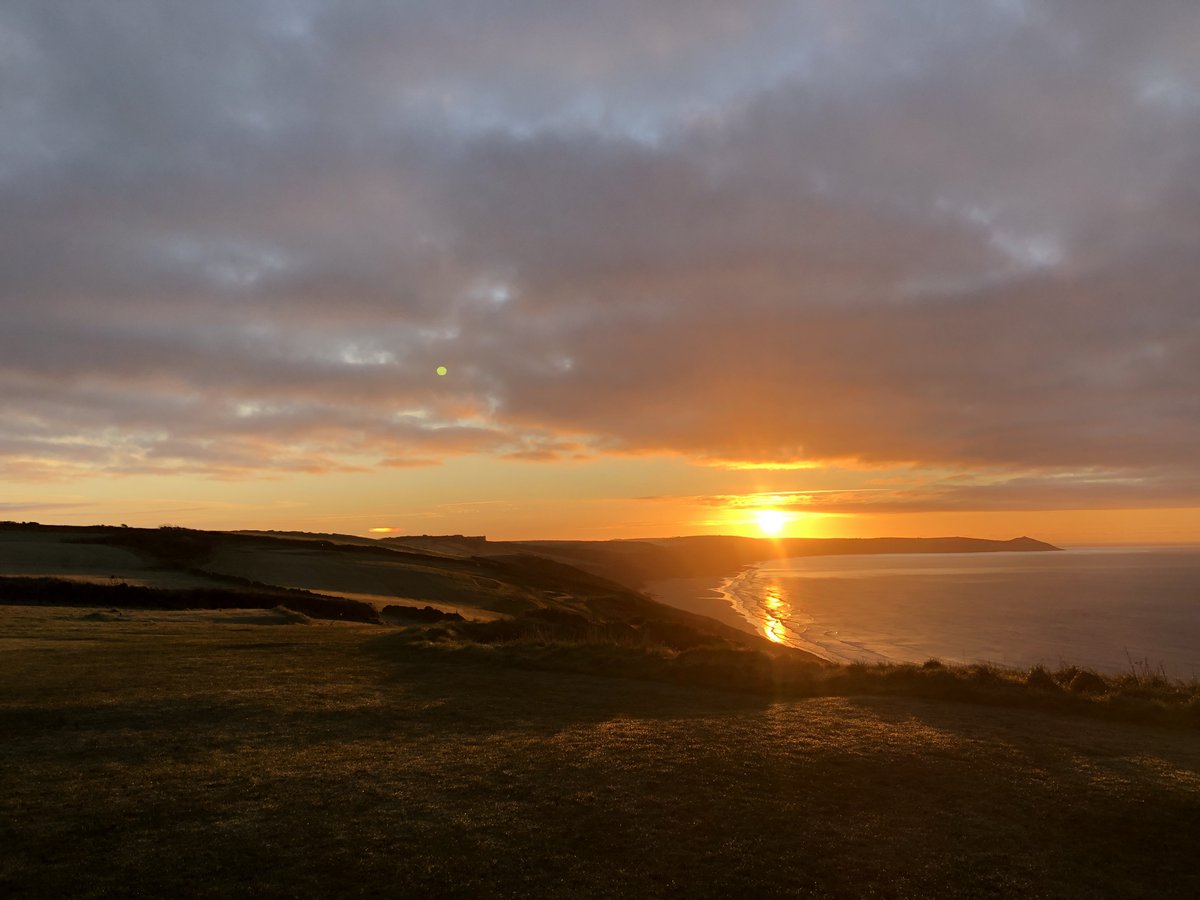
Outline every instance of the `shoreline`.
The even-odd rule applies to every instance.
[[[695,614],[704,615],[745,632],[806,653],[828,662],[835,663],[853,661],[840,655],[823,645],[805,638],[806,628],[797,629],[797,615],[788,604],[781,602],[780,615],[769,616],[757,600],[758,578],[762,563],[748,565],[735,573],[715,577],[698,577],[657,580],[646,585],[646,592],[659,602]],[[864,655],[878,656],[862,647]]]
[[[762,563],[748,567],[723,582],[718,590],[732,609],[749,623],[757,625],[756,633],[784,646],[799,650],[831,663],[842,664],[861,661],[868,657],[886,661],[885,657],[863,646],[850,644],[859,654],[854,656],[839,652],[827,644],[815,639],[810,630],[816,623],[812,617],[795,608],[782,589],[777,586],[763,586],[760,579]]]
[[[762,637],[762,632],[737,613],[721,593],[721,587],[731,576],[704,576],[661,579],[647,583],[644,587],[644,592],[660,603],[694,614],[706,616],[747,633]]]

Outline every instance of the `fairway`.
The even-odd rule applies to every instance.
[[[0,892],[15,896],[448,895],[470,896],[789,895],[840,896],[1195,896],[1194,825],[1200,818],[1200,749],[1193,733],[1032,712],[897,698],[816,698],[791,701],[622,679],[519,670],[469,656],[405,645],[387,628],[342,624],[264,624],[271,616],[212,612],[107,614],[71,608],[0,607],[0,830]]]

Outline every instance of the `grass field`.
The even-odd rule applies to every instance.
[[[0,893],[9,896],[315,896],[454,895],[681,896],[1200,896],[1194,846],[1200,814],[1200,742],[1194,732],[1042,712],[890,696],[791,699],[503,665],[483,654],[453,653],[413,643],[392,629],[335,623],[258,624],[286,619],[215,612],[105,614],[70,608],[0,607]]]
[[[166,569],[127,548],[94,543],[81,543],[67,535],[44,531],[32,532],[0,530],[0,576],[50,576],[97,583],[106,583],[117,580],[133,585],[153,585],[168,588],[185,588],[209,586],[214,582],[200,574]]]

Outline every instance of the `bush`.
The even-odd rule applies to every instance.
[[[71,581],[50,577],[0,577],[0,603],[15,603],[21,605],[55,605],[117,607],[124,609],[188,610],[193,609],[271,609],[282,605],[313,618],[378,624],[380,620],[375,608],[366,602],[322,595],[298,589],[271,588],[240,590],[204,587],[190,588],[155,588],[116,583],[101,584]]]
[[[421,608],[409,606],[391,604],[384,606],[380,615],[386,620],[391,620],[403,622],[425,622],[430,623],[446,620],[463,621],[463,617],[457,612],[447,613],[427,605]]]
[[[998,683],[1001,679],[997,671],[991,665],[977,664],[972,664],[965,670],[971,681],[983,685],[990,685]]]
[[[1094,672],[1086,670],[1078,670],[1073,676],[1069,683],[1070,691],[1077,694],[1099,694],[1108,692],[1108,685],[1101,676]]]
[[[1025,677],[1025,682],[1026,686],[1035,690],[1039,690],[1049,692],[1059,692],[1060,686],[1045,668],[1039,665],[1032,668]]]

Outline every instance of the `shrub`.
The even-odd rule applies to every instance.
[[[972,664],[965,670],[968,676],[974,683],[988,685],[997,683],[1001,680],[1000,676],[992,666],[981,664]]]
[[[384,606],[380,614],[385,620],[405,622],[436,622],[447,620],[462,621],[463,617],[457,612],[447,613],[427,605],[423,608],[401,605],[392,604]]]
[[[1069,681],[1069,688],[1073,693],[1082,694],[1098,694],[1107,692],[1108,686],[1104,679],[1094,672],[1086,670],[1078,670]]]
[[[1052,692],[1059,692],[1060,686],[1045,668],[1039,665],[1032,668],[1025,677],[1025,683],[1027,687],[1037,690]]]

